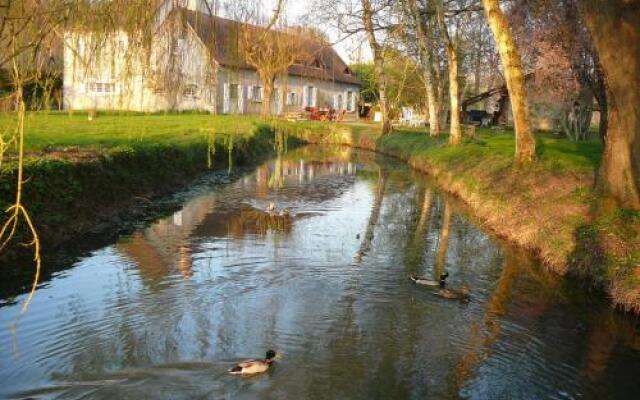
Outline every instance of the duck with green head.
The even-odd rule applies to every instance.
[[[409,278],[416,284],[424,286],[444,289],[446,285],[446,280],[449,275],[448,272],[443,272],[445,273],[441,274],[438,281],[431,279],[427,277],[420,277],[413,275]]]

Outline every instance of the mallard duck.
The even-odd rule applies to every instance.
[[[265,372],[269,369],[276,357],[276,352],[272,350],[268,350],[266,353],[265,359],[252,359],[241,362],[232,368],[227,371],[233,375],[251,375]]]
[[[464,286],[458,290],[443,288],[433,293],[436,295],[443,298],[447,299],[465,301],[469,301],[470,297],[470,291],[468,287]]]
[[[419,285],[427,286],[432,287],[438,287],[444,290],[446,283],[446,278],[450,275],[446,272],[441,274],[438,281],[424,277],[420,277],[413,275],[409,278],[415,283]]]

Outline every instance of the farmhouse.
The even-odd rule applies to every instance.
[[[244,58],[238,49],[241,32],[246,28],[257,30],[261,28],[209,14],[193,1],[176,2],[168,0],[157,10],[150,45],[142,47],[123,31],[99,37],[94,32],[80,31],[67,32],[65,39],[63,85],[64,108],[76,110],[129,110],[138,111],[199,110],[222,114],[248,114],[260,112],[265,91],[256,71]],[[350,114],[355,114],[360,83],[331,46],[318,39],[307,38],[301,43],[305,54],[288,67],[288,72],[276,78],[270,104],[270,113],[276,115],[288,112],[300,112],[309,107],[332,108]],[[289,38],[296,33],[277,33]]]

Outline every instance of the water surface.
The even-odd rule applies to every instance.
[[[198,185],[189,191],[182,209],[81,258],[41,285],[27,314],[16,320],[24,295],[0,300],[0,398],[123,399],[294,399],[415,398],[452,399],[633,398],[640,390],[640,325],[637,320],[611,311],[607,304],[546,272],[528,256],[484,233],[460,204],[438,191],[425,177],[411,172],[402,162],[341,148],[327,149],[308,147],[281,156],[226,185]],[[442,299],[408,281],[409,274],[436,276],[446,269],[451,287],[470,286],[473,296],[468,304]],[[230,377],[225,370],[243,358],[261,356],[271,347],[284,356],[266,375],[250,378]]]

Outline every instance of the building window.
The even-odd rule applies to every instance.
[[[314,107],[316,106],[315,102],[315,98],[316,88],[313,86],[308,86],[306,92],[306,97],[305,102],[308,107]]]
[[[111,93],[115,91],[115,84],[113,83],[95,82],[91,82],[87,84],[87,91],[93,93]]]
[[[195,85],[188,85],[184,88],[182,93],[184,97],[191,98],[196,98],[197,96],[197,86]]]
[[[352,111],[354,110],[353,105],[353,92],[349,91],[348,90],[346,97],[346,107],[345,107],[347,111]]]
[[[263,90],[261,86],[253,86],[252,89],[252,99],[256,102],[262,102],[263,98]]]
[[[235,101],[239,98],[239,85],[237,84],[229,84],[229,98]]]
[[[286,99],[286,104],[289,105],[295,105],[297,104],[296,93],[294,92],[289,92]]]

